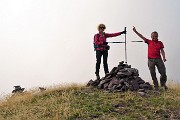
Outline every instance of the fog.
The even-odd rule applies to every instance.
[[[2,0],[0,2],[0,83],[0,92],[1,96],[11,92],[14,89],[13,86],[20,85],[28,90],[34,87],[44,86],[44,87],[62,84],[81,83],[86,84],[91,79],[95,79],[95,54],[93,46],[93,36],[98,32],[97,29],[98,24],[103,23],[106,25],[106,32],[111,33],[123,31],[125,26],[127,29],[127,62],[133,67],[139,69],[140,77],[147,81],[151,81],[151,79],[147,65],[147,45],[144,43],[133,43],[129,41],[141,40],[132,30],[133,26],[146,37],[150,39],[151,32],[156,31],[159,33],[159,38],[164,44],[167,61],[165,64],[167,71],[168,81],[179,82],[179,77],[178,75],[180,70],[179,59],[180,58],[179,51],[180,40],[178,35],[180,26],[179,22],[180,20],[179,8],[180,2],[179,0],[151,0],[149,1],[141,0],[78,0]],[[125,53],[124,44],[110,44],[111,48],[109,51],[108,61],[109,69],[111,69],[119,64],[119,62],[125,60]],[[126,36],[122,35],[120,36],[108,39],[108,41],[124,41]],[[101,63],[100,75],[104,76],[103,66]]]

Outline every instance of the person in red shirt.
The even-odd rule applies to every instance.
[[[96,54],[96,70],[95,72],[97,79],[100,79],[99,72],[101,62],[101,58],[103,55],[103,60],[104,70],[105,74],[109,73],[108,65],[107,63],[108,53],[109,47],[108,44],[107,46],[108,42],[106,42],[106,39],[110,37],[115,37],[126,33],[126,31],[119,32],[115,33],[106,33],[103,31],[107,28],[106,27],[104,24],[100,24],[99,23],[98,28],[99,33],[95,34],[94,39],[94,45],[98,47],[95,48]]]
[[[166,69],[164,63],[166,60],[165,54],[164,47],[163,43],[160,41],[159,41],[158,37],[158,33],[155,31],[151,33],[151,36],[152,40],[150,40],[146,38],[138,32],[137,31],[135,27],[133,25],[133,30],[138,36],[144,40],[144,42],[148,44],[148,65],[150,72],[153,82],[155,90],[158,90],[159,89],[159,85],[156,75],[156,70],[155,66],[156,66],[160,74],[160,81],[161,87],[165,87],[163,88],[168,89],[166,85],[167,78],[166,73]],[[161,57],[162,54],[162,59]],[[160,54],[161,52],[161,56]]]

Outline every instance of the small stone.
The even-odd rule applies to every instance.
[[[138,92],[143,98],[145,96],[145,92]]]

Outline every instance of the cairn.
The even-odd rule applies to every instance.
[[[22,93],[23,92],[25,88],[21,88],[18,84],[18,86],[14,86],[15,89],[11,92],[13,93]]]
[[[39,89],[41,92],[46,90],[47,89],[43,87],[39,87]]]
[[[105,77],[92,81],[94,80],[90,80],[87,84],[87,86],[91,86],[106,90],[113,92],[118,92],[129,91],[127,90],[133,91],[144,92],[146,90],[151,90],[153,89],[149,82],[146,82],[139,77],[139,73],[137,69],[133,68],[131,68],[131,65],[125,64],[124,65],[124,61],[120,61],[118,66],[113,68],[110,72],[111,73],[106,74]]]

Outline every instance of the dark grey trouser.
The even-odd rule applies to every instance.
[[[148,59],[148,65],[150,72],[153,82],[154,86],[156,87],[160,86],[158,85],[158,81],[156,75],[156,70],[155,65],[157,67],[158,71],[160,74],[160,82],[161,86],[164,86],[166,84],[167,78],[166,73],[166,69],[164,63],[161,58],[156,58],[154,59]]]
[[[95,74],[98,75],[99,75],[99,71],[101,62],[101,58],[103,55],[103,60],[104,70],[105,74],[108,73],[109,73],[107,61],[108,55],[108,51],[107,50],[105,51],[96,50],[96,70]]]

